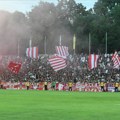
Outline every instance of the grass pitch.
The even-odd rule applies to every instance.
[[[0,120],[120,120],[120,93],[106,93],[76,92],[69,92],[49,91],[34,91],[16,90],[18,91],[12,90],[0,90]]]

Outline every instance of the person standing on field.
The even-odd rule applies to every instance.
[[[100,82],[101,91],[104,92],[104,82],[102,82],[104,81]]]
[[[0,81],[0,89],[3,89],[3,83],[4,85],[3,81]]]
[[[47,87],[47,81],[45,81],[44,84],[44,90],[48,90]]]
[[[117,81],[115,84],[115,92],[118,92],[119,83]]]
[[[28,80],[26,83],[27,90],[29,90],[30,86],[30,84]]]
[[[73,91],[72,90],[73,83],[71,82],[68,83],[69,89],[69,91]]]
[[[20,90],[22,90],[22,81],[20,81],[19,84]]]
[[[54,80],[51,84],[51,89],[54,90],[55,90],[56,84],[56,82]]]

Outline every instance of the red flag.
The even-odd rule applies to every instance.
[[[88,61],[88,65],[89,69],[92,69],[97,67],[97,61],[99,56],[97,55],[91,54],[90,56],[89,54]]]
[[[21,67],[21,63],[18,63],[11,61],[8,66],[8,67],[10,70],[11,71],[16,74],[18,74],[18,72],[19,72]]]
[[[48,59],[48,60],[50,63],[52,68],[56,71],[58,71],[65,68],[67,66],[66,61],[66,60],[59,56],[55,55],[54,56]]]

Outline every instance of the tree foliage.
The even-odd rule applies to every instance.
[[[31,37],[32,41],[32,46],[38,46],[39,48],[39,52],[40,54],[44,54],[44,45],[46,41],[47,49],[47,53],[51,54],[56,52],[55,51],[55,46],[60,44],[59,43],[60,36],[61,34],[62,41],[62,45],[64,45],[68,46],[71,53],[73,52],[72,45],[73,35],[76,34],[77,41],[76,44],[76,53],[81,53],[84,49],[84,52],[88,53],[88,40],[89,32],[91,35],[91,48],[92,53],[97,53],[98,51],[102,53],[105,53],[105,43],[106,39],[105,35],[107,31],[108,37],[107,35],[108,41],[108,52],[110,53],[115,51],[113,50],[120,50],[120,0],[99,0],[95,3],[94,7],[88,10],[80,3],[76,3],[75,0],[58,0],[57,6],[53,3],[44,2],[40,2],[37,6],[34,6],[30,12],[26,14],[17,11],[13,13],[10,13],[6,11],[0,11],[0,17],[1,15],[0,24],[0,48],[1,54],[4,53],[13,53],[17,54],[18,44],[19,43],[21,55],[25,55],[25,49],[30,46],[29,45],[29,41]]]

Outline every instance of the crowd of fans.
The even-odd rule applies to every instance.
[[[10,82],[8,81],[15,82],[26,82],[28,81],[32,83],[45,82],[45,81],[50,82],[56,81],[59,82],[66,83],[72,81],[70,82],[75,83],[79,81],[81,83],[97,83],[101,82],[112,83],[119,82],[120,80],[120,70],[118,69],[114,69],[113,66],[113,62],[111,58],[113,56],[110,54],[104,54],[99,56],[98,63],[98,67],[91,70],[89,70],[88,65],[88,55],[86,54],[82,54],[78,55],[74,54],[75,55],[69,55],[67,59],[67,67],[57,72],[54,71],[50,65],[51,64],[47,61],[50,57],[50,55],[41,55],[40,54],[39,59],[34,59],[21,57],[9,56],[3,56],[1,61],[0,62],[0,80],[3,81]],[[12,73],[9,69],[7,69],[8,64],[10,60],[18,62],[22,62],[22,66],[18,74],[16,74]]]

